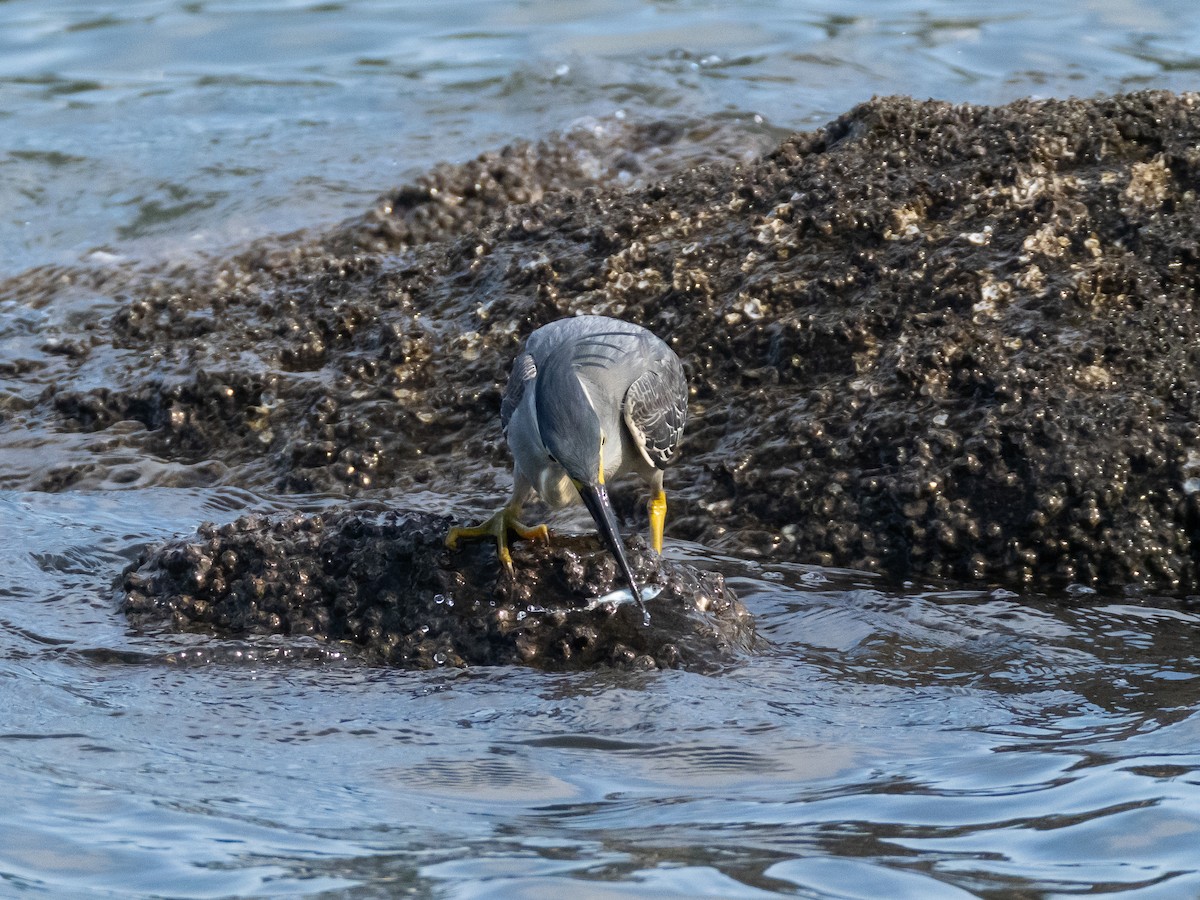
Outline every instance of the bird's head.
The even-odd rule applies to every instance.
[[[571,368],[567,367],[562,377],[539,377],[537,385],[536,408],[540,436],[550,458],[565,470],[574,483],[602,484],[604,480],[603,453],[606,436],[587,389]],[[545,375],[553,376],[563,369],[550,369]]]
[[[592,397],[587,386],[572,365],[556,365],[553,357],[538,376],[535,402],[540,436],[550,458],[565,470],[589,511],[605,544],[614,557],[644,615],[645,610],[639,588],[628,560],[605,484],[604,449],[608,440],[619,440],[619,434],[608,435],[597,411],[596,398]],[[609,427],[620,428],[619,420]]]

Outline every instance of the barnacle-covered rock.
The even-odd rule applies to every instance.
[[[691,420],[669,487],[668,533],[738,555],[792,559],[889,573],[1047,588],[1135,586],[1184,596],[1200,589],[1200,95],[1149,91],[1088,100],[1041,100],[986,107],[891,97],[865,102],[818,131],[794,135],[753,156],[763,136],[686,126],[613,125],[511,147],[437,170],[384,196],[368,214],[325,233],[261,240],[233,258],[144,272],[38,270],[0,286],[0,295],[40,299],[57,291],[95,290],[113,298],[112,314],[51,336],[34,356],[3,362],[6,414],[68,445],[73,432],[103,433],[105,453],[53,455],[62,463],[0,484],[52,491],[108,483],[104,468],[125,447],[156,461],[155,483],[210,477],[256,490],[364,496],[433,491],[467,519],[495,507],[508,489],[509,460],[496,415],[508,366],[524,335],[553,318],[581,313],[619,314],[661,334],[684,359],[692,389]],[[632,492],[613,492],[619,515],[637,523],[641,505]]]
[[[196,536],[164,545],[145,554],[122,577],[123,609],[136,627],[204,631],[235,639],[267,635],[306,635],[347,648],[350,653],[370,662],[413,668],[474,665],[522,664],[557,670],[599,666],[710,669],[730,663],[752,648],[756,638],[752,619],[720,576],[656,556],[638,539],[630,547],[630,561],[643,583],[659,592],[648,603],[650,625],[630,599],[610,596],[619,587],[611,557],[593,538],[556,538],[549,547],[521,543],[514,547],[515,580],[498,574],[494,546],[473,545],[451,555],[442,544],[449,519],[421,514],[366,515],[348,510],[277,518],[253,515],[219,527],[204,525]]]

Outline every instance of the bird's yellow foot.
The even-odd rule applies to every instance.
[[[508,532],[511,531],[521,538],[549,543],[549,531],[546,525],[526,526],[517,519],[517,510],[511,507],[504,507],[479,525],[468,527],[455,527],[450,529],[445,540],[446,546],[451,549],[457,549],[459,540],[492,537],[496,542],[499,559],[511,576],[513,572],[512,558],[508,548]]]

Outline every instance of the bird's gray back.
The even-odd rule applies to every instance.
[[[516,409],[535,392],[550,391],[544,398],[549,403],[571,403],[566,398],[574,392],[564,378],[587,385],[586,401],[594,405],[606,429],[616,428],[622,417],[639,441],[639,452],[652,467],[661,468],[673,458],[683,430],[687,409],[687,386],[681,363],[673,351],[653,333],[634,323],[602,316],[584,316],[556,320],[536,330],[528,338],[523,352],[515,359],[502,402],[501,415],[506,437]]]
[[[675,353],[660,339],[647,330],[631,323],[600,317],[566,320],[571,326],[548,336],[557,339],[541,367],[543,376],[552,380],[573,376],[587,386],[587,396],[597,411],[606,430],[616,430],[623,420],[632,435],[637,454],[653,469],[661,469],[672,461],[681,439],[687,415],[687,384],[682,365]],[[552,341],[539,342],[538,351],[549,348]],[[618,460],[624,455],[609,451]]]
[[[659,338],[640,326],[621,320],[598,316],[584,316],[553,322],[532,334],[526,350],[531,354],[540,373],[553,372],[552,378],[569,369],[585,382],[601,389],[597,395],[613,398],[619,404],[629,386],[649,368],[659,367],[666,359],[674,359],[674,354]]]
[[[576,354],[579,367],[592,373],[593,380],[611,377],[608,373],[621,357],[626,357],[648,339],[654,342],[659,340],[640,326],[621,320],[600,316],[581,316],[557,320],[542,326],[530,334],[521,353],[514,359],[501,403],[501,423],[506,436],[512,418],[535,378],[545,371],[553,356],[562,372],[576,367]],[[622,392],[627,385],[616,385]]]
[[[540,368],[547,362],[550,356],[566,347],[572,347],[572,353],[590,357],[591,364],[611,362],[614,357],[629,352],[647,337],[657,340],[645,329],[633,323],[602,316],[580,316],[557,320],[538,329],[527,339],[526,352],[532,355],[536,364]]]

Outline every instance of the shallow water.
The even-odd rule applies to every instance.
[[[676,543],[670,553],[727,574],[769,642],[762,652],[717,674],[601,672],[555,676],[517,668],[416,673],[362,667],[313,642],[242,643],[131,634],[117,610],[111,582],[142,546],[253,510],[319,509],[337,498],[256,495],[211,472],[190,483],[179,463],[106,448],[103,434],[63,436],[60,452],[100,462],[97,476],[62,494],[0,489],[0,858],[0,896],[108,897],[385,896],[945,897],[1133,892],[1140,897],[1200,896],[1200,615],[1124,597],[1043,598],[966,590],[888,589],[867,576],[800,566],[759,566]],[[566,3],[60,3],[0,2],[0,276],[98,251],[137,258],[214,250],[266,232],[318,226],[362,211],[377,194],[435,163],[599,117],[716,117],[766,131],[816,126],[876,92],[985,102],[1144,87],[1192,88],[1200,61],[1200,20],[1190,2],[950,3],[709,3],[582,0]],[[108,298],[70,297],[70,308],[46,308],[0,293],[0,352],[25,355],[55,323],[105,314]],[[0,488],[60,462],[0,420]],[[408,506],[461,507],[477,497],[394,497]]]
[[[115,613],[109,580],[140,542],[253,508],[289,507],[237,491],[152,490],[0,495],[0,510],[11,536],[0,552],[0,694],[5,712],[0,751],[8,798],[0,823],[0,894],[67,896],[395,896],[722,896],[965,896],[1023,889],[1038,895],[1141,888],[1140,896],[1182,897],[1200,893],[1200,691],[1200,616],[1119,600],[1071,606],[1000,592],[891,592],[853,573],[704,559],[702,547],[676,547],[676,556],[722,568],[755,615],[770,647],[717,675],[606,672],[552,675],[516,668],[418,673],[365,668],[305,642],[234,645],[196,636],[153,638],[130,634]]]

